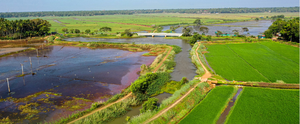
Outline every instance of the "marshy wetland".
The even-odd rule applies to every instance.
[[[212,41],[208,41],[204,35],[202,40],[194,44],[190,43],[191,37],[170,38],[156,37],[140,37],[136,38],[117,36],[104,32],[109,34],[109,39],[101,38],[102,34],[82,34],[83,37],[73,37],[81,34],[67,34],[55,35],[52,42],[41,41],[34,43],[23,42],[19,44],[0,44],[0,47],[15,51],[11,54],[4,53],[0,55],[0,120],[5,121],[23,123],[107,123],[111,124],[118,123],[142,123],[162,112],[161,116],[154,119],[149,123],[189,123],[198,121],[192,117],[198,118],[203,114],[202,118],[206,122],[220,123],[237,122],[238,114],[247,104],[242,104],[248,96],[242,95],[250,91],[232,86],[216,86],[205,81],[213,81],[219,83],[237,85],[242,81],[255,81],[259,82],[283,84],[287,83],[296,84],[299,78],[299,60],[299,48],[267,40],[259,40],[251,37],[254,43],[245,43],[245,39],[238,37],[212,37]],[[137,32],[145,32],[156,31],[151,25],[151,21],[138,21],[148,18],[144,15],[108,15],[83,18],[79,17],[46,17],[53,25],[52,31],[56,31],[56,28],[79,26],[79,29],[88,28],[93,29],[101,24],[111,26],[118,31],[122,31],[128,27]],[[260,35],[272,24],[271,20],[251,21],[248,16],[244,21],[238,20],[232,20],[233,23],[225,23],[217,18],[213,19],[203,19],[209,30],[208,35],[214,35],[217,30],[227,33],[232,34],[232,30],[240,30],[244,27],[248,27],[249,31],[240,34],[255,35]],[[188,22],[176,29],[175,33],[181,33],[184,25],[192,28],[193,32],[200,32],[198,26],[189,26],[194,20],[195,14],[173,14],[174,17],[168,16],[163,21],[164,14],[149,14],[161,25],[169,25],[171,21],[177,26],[182,21]],[[155,111],[140,112],[148,98],[158,98]],[[134,92],[132,84],[146,82],[140,89],[146,88],[143,95]],[[168,30],[171,26],[162,26],[164,31]],[[170,106],[176,106],[167,111],[163,111]],[[204,73],[212,76],[201,78]],[[204,114],[200,109],[211,112]],[[283,52],[276,48],[283,49],[288,52]],[[294,90],[293,95],[294,95],[300,90]],[[206,110],[211,106],[215,109]],[[127,19],[134,16],[134,20]],[[179,98],[182,102],[176,103]],[[210,103],[216,103],[213,107]],[[248,110],[251,114],[254,111]],[[205,65],[200,65],[201,61]]]
[[[21,115],[16,115],[13,113],[25,111],[19,106],[35,103],[35,108],[40,111],[30,118],[37,117],[39,118],[35,122],[43,120],[47,121],[64,116],[64,113],[70,113],[70,110],[81,110],[85,107],[96,101],[104,101],[108,98],[117,93],[119,93],[125,88],[129,86],[131,82],[138,78],[138,71],[140,71],[140,66],[143,64],[150,65],[155,58],[155,56],[142,56],[145,52],[133,52],[115,49],[95,49],[67,46],[50,46],[38,50],[39,57],[37,57],[36,51],[29,51],[3,57],[0,58],[0,67],[1,79],[5,79],[9,76],[9,80],[11,93],[8,92],[6,80],[1,80],[0,94],[2,99],[1,106],[1,116],[9,116],[12,120]],[[25,75],[20,77],[22,73],[20,63],[24,64],[24,71]],[[70,104],[76,104],[77,107],[69,108],[72,105],[63,105],[70,101]],[[25,98],[32,94],[35,96],[25,100],[19,100]],[[62,106],[67,106],[66,110],[60,110]],[[29,57],[31,57],[32,66],[31,68]],[[31,69],[34,74],[31,73]]]

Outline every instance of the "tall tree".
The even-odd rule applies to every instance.
[[[111,32],[113,30],[109,27],[103,27],[99,29],[101,30],[99,31],[105,32],[109,32],[107,31]]]
[[[204,34],[208,33],[209,30],[210,29],[204,26],[202,26],[201,28],[200,26],[200,32],[201,30],[202,34],[206,35]]]
[[[285,24],[280,32],[281,36],[286,40],[289,41],[298,42],[299,44],[299,17],[288,21],[286,24],[286,26]]]
[[[70,33],[74,33],[74,29],[70,29]]]
[[[88,34],[92,31],[90,29],[86,29],[85,32],[87,34]]]
[[[80,31],[79,29],[75,29],[75,33],[77,34],[81,32]]]
[[[183,32],[182,36],[191,36],[191,28],[186,26],[187,27],[183,27],[182,32]]]
[[[194,22],[194,24],[196,24],[198,26],[202,25],[201,24],[201,20],[200,19],[196,19]]]
[[[67,28],[63,28],[62,30],[65,34],[69,31],[68,30]]]

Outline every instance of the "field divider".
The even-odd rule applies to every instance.
[[[232,52],[236,54],[236,56],[238,56],[240,58],[250,66],[262,76],[270,82],[272,82],[260,72],[253,66],[249,63],[243,58],[239,55],[227,45],[226,45]]]

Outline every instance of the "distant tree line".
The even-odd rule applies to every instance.
[[[41,19],[36,19],[28,20],[30,19],[24,20],[12,20],[12,21],[2,18],[0,18],[0,39],[15,39],[19,38],[37,36],[41,36],[48,33],[50,31],[50,27],[51,25],[48,21]]]
[[[280,18],[273,22],[273,23],[264,33],[265,37],[268,38],[272,38],[274,36],[278,36],[280,33],[280,37],[278,37],[284,39],[282,40],[297,42],[299,43],[299,17],[286,21],[281,19]]]
[[[299,12],[299,7],[275,7],[271,8],[219,8],[199,9],[158,9],[138,10],[120,10],[100,11],[57,11],[37,12],[10,12],[0,13],[0,18],[19,17],[34,17],[55,16],[86,16],[105,15],[109,15],[122,14],[129,15],[139,13],[190,13],[249,13],[270,12]]]

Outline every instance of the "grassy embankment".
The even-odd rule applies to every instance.
[[[196,123],[200,122],[202,123],[209,124],[216,123],[218,120],[223,111],[226,107],[231,98],[233,97],[237,90],[237,88],[230,86],[218,86],[211,90],[203,100],[187,115],[184,119],[180,121],[180,124]]]
[[[207,60],[210,66],[214,69],[216,73],[220,75],[224,78],[228,80],[245,81],[252,81],[275,82],[281,80],[287,83],[299,83],[299,48],[273,42],[260,42],[258,43],[252,43],[230,44],[212,44],[214,45],[207,44],[206,46],[209,53],[205,54]],[[284,50],[285,51],[279,50],[279,48]]]
[[[211,87],[206,83],[200,83],[198,85],[194,91],[193,91],[185,98],[178,104],[160,117],[150,123],[175,123],[179,120],[186,114],[197,104],[201,101],[201,100],[212,87]],[[148,119],[154,116],[169,106],[176,101],[183,95],[191,88],[196,84],[200,82],[201,81],[197,79],[199,78],[195,78],[194,80],[190,81],[182,86],[179,90],[175,91],[173,95],[170,97],[164,100],[157,110],[152,111],[148,111],[139,115],[131,119],[130,119],[129,123],[138,124],[145,122]],[[194,46],[192,50],[191,49],[192,59],[198,69],[197,73],[200,74],[195,77],[201,77],[202,74],[204,74],[204,70],[198,61],[195,55],[194,54],[197,47]]]
[[[239,96],[234,106],[232,107],[230,112],[225,123],[230,124],[256,123],[271,123],[278,124],[282,123],[299,124],[299,90],[272,89],[270,88],[261,88],[245,87],[241,94]]]

